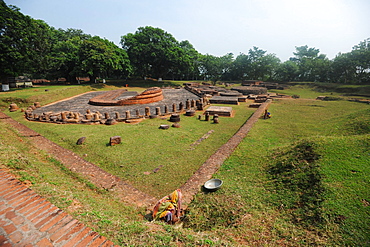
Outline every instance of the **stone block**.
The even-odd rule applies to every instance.
[[[113,125],[117,124],[117,121],[114,119],[110,118],[106,120],[105,123],[107,125]]]
[[[78,139],[76,143],[77,145],[81,145],[85,142],[86,138],[87,137],[82,137]]]
[[[159,129],[169,129],[170,126],[168,125],[160,125]]]
[[[110,146],[117,145],[117,144],[121,144],[121,136],[114,136],[110,138]]]

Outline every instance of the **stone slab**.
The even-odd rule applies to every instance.
[[[234,116],[232,107],[213,106],[212,106],[211,106],[207,108],[206,113],[207,113],[208,111],[209,115],[213,115],[218,114],[216,115],[223,116],[232,117]]]

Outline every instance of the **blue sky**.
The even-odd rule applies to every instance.
[[[81,29],[86,33],[108,39],[119,45],[121,36],[130,33],[134,33],[138,27],[149,26],[158,27],[172,34],[178,41],[187,40],[201,53],[221,56],[231,52],[235,57],[241,53],[246,53],[254,46],[275,54],[284,62],[292,57],[296,46],[306,45],[317,48],[331,59],[340,52],[350,52],[353,46],[370,37],[370,0],[221,0],[101,0],[4,0],[9,5],[14,5],[20,8],[21,12],[34,18],[43,20],[51,26],[64,29],[71,28]]]

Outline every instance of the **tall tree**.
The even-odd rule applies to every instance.
[[[292,53],[296,56],[289,60],[296,62],[299,68],[298,80],[305,81],[328,81],[328,76],[330,69],[330,63],[325,54],[319,54],[319,49],[314,48],[310,48],[306,45],[304,46],[296,47],[296,52]]]
[[[232,65],[233,59],[233,54],[231,53],[226,54],[226,55],[219,57],[207,54],[201,57],[199,66],[201,74],[203,75],[205,80],[211,80],[214,84],[230,71]]]
[[[140,27],[134,34],[130,33],[121,37],[121,43],[122,47],[128,54],[131,62],[135,69],[135,74],[142,76],[151,76],[159,78],[163,78],[167,75],[177,70],[181,67],[183,52],[176,39],[170,34],[161,29],[148,26],[144,27]]]
[[[296,80],[299,74],[299,69],[298,64],[292,61],[288,60],[279,65],[276,72],[276,79],[280,81],[285,81],[287,82]]]
[[[184,40],[186,41],[181,41],[179,44],[180,48],[182,48],[185,54],[184,55],[182,59],[184,60],[184,65],[181,70],[182,77],[180,75],[180,79],[192,80],[196,80],[200,74],[199,69],[199,64],[200,54],[188,40]]]
[[[51,56],[52,58],[50,70],[48,76],[51,79],[56,79],[62,77],[67,79],[67,81],[76,82],[76,77],[81,75],[82,68],[81,65],[80,53],[81,49],[84,39],[79,36],[74,36],[66,39],[66,40],[62,39],[56,42],[53,47]],[[63,35],[64,30],[57,30],[55,34]]]
[[[370,83],[370,38],[360,42],[359,44],[354,46],[351,52],[351,58],[352,62],[355,66],[356,70],[355,77],[356,83]]]
[[[22,74],[43,73],[46,69],[48,62],[48,54],[50,53],[51,45],[51,29],[47,24],[39,20],[35,20],[28,16],[23,15],[19,10],[19,8],[12,6],[8,7],[3,0],[0,0],[0,76],[3,81],[10,76],[16,76]]]
[[[273,76],[276,69],[280,61],[276,56],[275,54],[269,54],[265,55],[266,53],[267,52],[254,46],[252,50],[251,48],[248,53],[250,63],[250,67],[248,72],[248,78],[251,79],[264,80],[268,80],[273,79]]]
[[[86,40],[83,40],[80,48],[80,52],[81,70],[90,77],[90,81],[94,81],[98,77],[109,77],[115,75],[122,77],[126,77],[130,74],[131,70],[130,62],[127,54],[124,50],[115,45],[114,43],[96,36]]]
[[[248,71],[250,71],[251,67],[251,61],[249,56],[245,54],[241,53],[242,54],[239,54],[233,62],[231,69],[231,70],[229,73],[230,80],[243,80],[248,78]]]

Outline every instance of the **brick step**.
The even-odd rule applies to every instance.
[[[4,169],[0,169],[0,246],[23,246],[27,247],[36,246],[58,246],[56,247],[69,246],[115,246],[113,242],[93,231],[88,227],[49,202],[33,191],[16,179]]]

